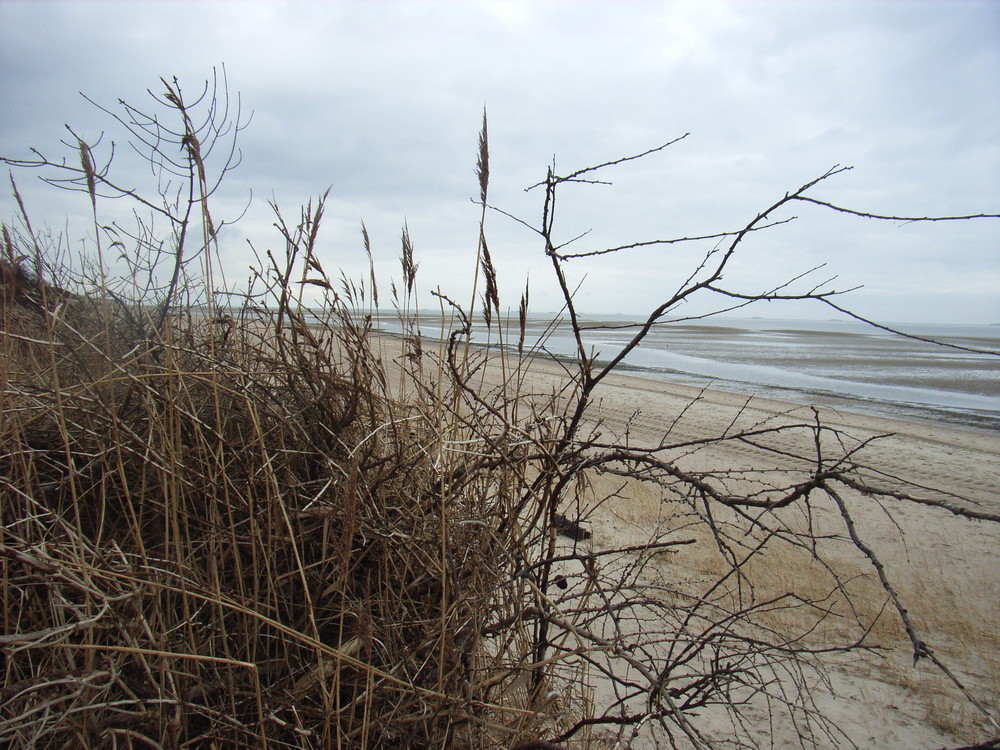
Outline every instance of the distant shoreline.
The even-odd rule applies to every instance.
[[[1000,430],[1000,407],[994,412],[992,398],[958,393],[955,399],[970,402],[983,401],[984,408],[975,409],[883,397],[858,395],[810,386],[809,375],[794,377],[791,385],[755,382],[734,377],[702,375],[664,367],[660,368],[626,361],[617,366],[617,374],[655,383],[688,388],[696,392],[706,389],[729,394],[743,399],[750,397],[786,404],[789,408],[814,405],[864,416],[911,422],[928,425],[945,425],[978,433]],[[540,360],[548,359],[565,364],[573,364],[574,356],[553,349],[537,355]],[[947,402],[947,391],[925,391],[927,395]],[[901,387],[897,391],[903,395],[922,395],[920,390]],[[480,342],[471,345],[478,349],[499,350],[496,343],[487,345]],[[379,328],[379,335],[398,337],[399,333]],[[868,387],[875,392],[889,390],[888,386],[880,384]],[[731,368],[718,363],[718,369],[739,371],[739,364]],[[424,339],[438,341],[438,337],[424,334]],[[507,345],[508,352],[516,352],[515,345]],[[717,330],[732,330],[723,326],[713,326]],[[780,334],[784,329],[770,329]],[[812,378],[821,386],[823,381]],[[820,336],[830,332],[818,331]],[[836,386],[837,380],[829,383]]]

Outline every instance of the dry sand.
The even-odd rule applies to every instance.
[[[1000,716],[1000,579],[996,560],[1000,544],[1000,524],[961,518],[939,508],[894,501],[881,506],[859,494],[846,497],[865,541],[876,549],[922,637],[997,720]],[[832,668],[828,693],[817,695],[817,708],[836,721],[849,738],[830,742],[833,747],[922,748],[953,747],[990,738],[991,724],[936,667],[923,660],[914,668],[910,643],[894,620],[875,634],[887,649],[879,655],[856,655]],[[821,420],[860,441],[881,435],[861,453],[862,463],[883,474],[869,473],[872,482],[887,487],[911,486],[909,493],[1000,514],[1000,434],[819,409]],[[713,391],[702,392],[693,388],[616,374],[599,387],[593,415],[605,440],[628,440],[635,445],[710,437],[754,424],[813,421],[814,413],[810,407]],[[587,543],[597,550],[644,543],[653,527],[674,513],[655,493],[641,487],[596,509],[589,520],[594,535]],[[745,445],[728,441],[677,458],[691,469],[783,469],[781,462]],[[565,382],[565,371],[554,361],[533,361],[527,389],[545,393]],[[711,565],[690,546],[672,557],[676,577],[711,572]],[[762,713],[757,739],[762,747],[797,745],[789,729],[769,728]],[[804,449],[798,436],[779,437],[773,447],[791,452]],[[843,562],[875,581],[873,570],[857,555]],[[486,368],[487,387],[499,383],[497,368]],[[794,576],[794,571],[782,570],[774,577]],[[633,747],[657,746],[650,740]]]

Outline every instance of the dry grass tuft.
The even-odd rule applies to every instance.
[[[295,306],[291,288],[277,266],[261,277],[274,306],[266,310],[256,297],[230,316],[210,318],[193,311],[167,327],[156,341],[94,335],[102,304],[85,299],[57,308],[23,305],[18,286],[5,285],[2,387],[3,411],[3,662],[5,682],[0,741],[24,747],[95,746],[140,739],[164,746],[209,742],[237,745],[380,747],[512,743],[559,721],[531,711],[538,694],[519,683],[517,615],[522,594],[515,548],[527,531],[507,519],[527,478],[517,475],[518,457],[544,437],[535,425],[498,424],[504,403],[483,415],[451,406],[455,393],[411,387],[405,400],[391,394],[389,370],[365,317],[331,298],[317,317]],[[500,613],[515,622],[501,644],[485,646],[482,626]]]

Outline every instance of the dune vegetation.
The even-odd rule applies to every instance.
[[[116,182],[109,153],[71,132],[72,157],[4,161],[79,192],[94,220],[82,252],[35,227],[12,179],[22,213],[3,226],[0,299],[0,588],[0,746],[15,748],[271,747],[319,748],[752,747],[762,724],[805,747],[848,747],[848,736],[815,703],[827,670],[856,654],[901,647],[942,675],[949,700],[969,707],[955,741],[995,744],[997,701],[939,657],[913,601],[904,601],[869,534],[863,507],[910,507],[978,524],[1000,523],[998,512],[928,488],[910,487],[865,462],[870,440],[846,434],[807,410],[691,438],[664,432],[650,441],[601,419],[600,391],[629,351],[691,295],[717,295],[728,304],[800,296],[841,308],[836,291],[817,289],[798,296],[781,284],[747,297],[724,286],[722,273],[743,244],[837,169],[780,198],[737,232],[726,232],[687,283],[634,327],[634,339],[617,354],[596,362],[582,344],[582,323],[563,269],[573,259],[552,240],[559,188],[669,146],[541,181],[538,240],[564,296],[563,322],[582,345],[549,381],[532,378],[545,342],[525,340],[528,290],[507,317],[487,239],[489,144],[485,115],[478,153],[480,232],[471,242],[477,288],[470,303],[437,291],[438,317],[416,312],[417,257],[404,231],[399,280],[350,279],[324,267],[322,229],[326,195],[288,222],[275,206],[275,248],[260,250],[248,282],[237,290],[222,283],[212,196],[237,161],[241,115],[218,80],[189,101],[177,81],[165,81],[146,109],[125,104],[108,114],[153,168],[155,187],[146,194]],[[636,542],[601,548],[593,540],[595,514],[638,493],[666,513]],[[740,462],[718,466],[696,460],[722,444],[740,447]],[[134,224],[101,216],[112,201],[134,205]],[[494,347],[470,345],[472,322],[486,321]],[[389,309],[403,334],[381,334],[374,322]],[[989,632],[969,644],[989,658]],[[672,562],[682,554],[698,563],[683,570]]]

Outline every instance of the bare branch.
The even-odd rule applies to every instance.
[[[985,213],[956,216],[932,216],[912,217],[893,215],[884,215],[865,212],[842,207],[807,196],[795,195],[794,200],[815,204],[839,212],[870,219],[907,222],[930,222],[963,221],[984,218],[1000,218],[1000,214],[993,214]]]

